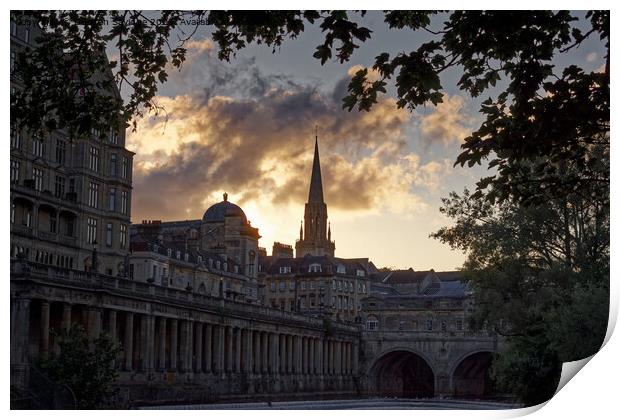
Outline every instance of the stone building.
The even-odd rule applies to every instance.
[[[370,296],[362,301],[363,326],[362,351],[365,355],[360,362],[363,369],[367,370],[364,387],[369,393],[401,397],[419,397],[446,396],[482,398],[487,397],[494,392],[493,384],[488,375],[493,355],[498,352],[502,344],[498,337],[487,333],[477,334],[468,331],[467,319],[472,309],[472,303],[461,272],[414,271],[410,269],[382,272],[371,285]]]
[[[331,229],[328,225],[327,205],[324,201],[320,163],[318,144],[318,136],[315,140],[315,145],[313,163],[308,201],[305,205],[304,216],[304,223],[300,228],[300,237],[295,246],[296,252],[296,257],[303,257],[307,254],[317,256],[321,256],[325,255],[334,257],[335,247],[335,242],[331,240]]]
[[[10,188],[11,220],[10,229],[11,257],[23,255],[27,260],[66,268],[83,270],[87,269],[113,275],[121,273],[123,269],[122,263],[128,251],[133,153],[125,149],[125,132],[112,130],[105,133],[94,132],[86,138],[72,139],[62,130],[53,131],[41,137],[12,125],[10,133]],[[37,25],[18,24],[11,20],[10,48],[11,60],[11,91],[23,89],[21,82],[13,75],[19,51],[33,46],[40,31]]]
[[[217,297],[225,297],[236,301],[249,302],[256,302],[256,289],[247,276],[243,275],[233,260],[212,252],[202,251],[195,249],[182,249],[176,248],[174,243],[167,243],[163,241],[149,241],[139,234],[131,236],[131,253],[128,259],[129,272],[128,277],[134,281],[151,283],[166,287],[189,290],[195,290],[199,293]]]

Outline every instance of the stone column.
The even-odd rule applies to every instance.
[[[87,326],[88,335],[92,340],[98,338],[101,332],[101,310],[97,308],[91,308],[87,310],[88,318],[88,328]]]
[[[49,302],[42,302],[40,308],[41,309],[40,316],[40,353],[43,355],[47,355],[49,351],[49,330],[50,310],[50,306]]]
[[[65,303],[63,305],[62,319],[61,322],[61,329],[67,330],[70,329],[71,325],[71,304]]]
[[[166,370],[166,340],[167,336],[166,331],[166,324],[167,322],[165,317],[161,317],[159,321],[159,347],[158,366],[159,370],[164,371]]]
[[[185,373],[188,369],[188,362],[187,357],[188,353],[187,349],[188,345],[188,335],[187,320],[180,320],[180,338],[179,336],[180,343],[179,350],[180,367],[179,371]]]
[[[11,338],[10,342],[11,348],[11,352],[10,356],[11,360],[11,365],[24,364],[28,362],[29,336],[30,314],[30,305],[31,301],[28,299],[15,298],[11,300]]]
[[[212,354],[212,324],[207,324],[205,328],[204,340],[205,360],[205,372],[212,372],[212,365],[213,361]]]
[[[309,372],[310,376],[315,374],[314,368],[315,364],[315,340],[312,336],[309,339],[309,347],[308,352],[309,356]]]
[[[147,372],[151,372],[154,370],[155,348],[155,328],[154,317],[151,315],[146,315],[144,316],[146,327],[146,342],[144,347],[146,351],[146,368]]]
[[[223,373],[224,367],[223,359],[224,333],[224,326],[220,325],[215,326],[213,358],[214,357],[215,362],[214,363],[215,372],[219,374]]]
[[[241,354],[242,356],[241,347],[242,343],[241,336],[241,330],[242,329],[238,328],[234,331],[236,331],[235,338],[235,344],[234,365],[234,369],[235,373],[240,373],[241,371]]]
[[[252,373],[253,369],[253,365],[252,354],[253,350],[252,341],[252,331],[248,329],[243,329],[244,337],[244,348],[243,371],[245,373]]]
[[[335,369],[334,356],[335,352],[334,351],[334,344],[335,344],[333,340],[329,340],[329,374],[332,375],[335,373]]]
[[[261,353],[262,357],[261,370],[262,373],[267,373],[268,371],[269,352],[268,345],[268,333],[266,332],[262,332],[261,335]]]
[[[338,340],[337,340],[335,344],[335,359],[336,375],[341,375],[342,373],[342,342]]]
[[[226,326],[225,333],[225,368],[226,372],[231,372],[233,369],[233,330],[231,326]]]
[[[170,370],[176,372],[178,369],[178,319],[171,319],[170,322]]]
[[[302,337],[302,373],[304,374],[308,374],[309,372],[309,341],[307,337]]]
[[[194,338],[194,321],[187,321],[187,345],[186,349],[187,357],[187,367],[186,372],[194,372],[194,350],[193,346]]]
[[[273,363],[271,373],[275,374],[279,373],[279,363],[280,359],[279,352],[279,337],[277,333],[273,333],[272,335],[272,339],[273,347],[271,351],[272,355],[272,359]]]
[[[260,363],[261,359],[260,354],[260,332],[252,331],[253,349],[253,373],[260,373]]]
[[[194,370],[196,372],[202,372],[202,365],[203,343],[203,336],[202,332],[203,326],[201,322],[195,322],[195,342],[194,340],[195,348],[195,354],[196,356]]]
[[[28,380],[29,336],[30,314],[30,300],[21,298],[11,298],[11,328],[10,351],[10,381],[12,385],[27,387]]]
[[[108,333],[111,338],[114,342],[117,342],[117,318],[117,311],[115,310],[109,310],[108,323]]]
[[[320,376],[323,372],[323,363],[322,359],[323,343],[321,338],[317,338],[316,343],[316,373]]]
[[[328,339],[325,339],[324,346],[324,364],[325,368],[324,369],[324,373],[325,375],[329,375],[331,373],[330,368],[331,368],[330,357],[331,351],[330,353],[331,347],[330,342],[332,342]]]
[[[353,345],[352,363],[353,375],[358,375],[358,360],[359,352],[358,343],[356,340]]]
[[[302,357],[303,353],[302,348],[302,340],[300,336],[296,336],[295,338],[296,342],[295,350],[296,358],[296,373],[298,374],[302,373]]]
[[[284,334],[280,334],[279,337],[279,372],[282,374],[286,373],[286,338]]]
[[[287,373],[289,374],[293,373],[294,369],[293,368],[293,357],[294,353],[293,344],[293,339],[291,335],[287,335],[286,340],[287,344],[286,347],[287,353],[286,351],[287,363]]]
[[[123,348],[124,346],[125,366],[125,370],[130,371],[134,370],[133,369],[133,313],[128,312],[126,315],[126,321],[124,339]]]

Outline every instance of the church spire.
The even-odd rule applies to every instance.
[[[315,136],[315,145],[313,165],[311,179],[308,202],[311,203],[324,203],[323,194],[321,172],[319,155],[318,142],[318,127],[316,127],[317,133]]]

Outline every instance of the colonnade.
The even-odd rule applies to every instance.
[[[12,300],[12,330],[14,345],[29,349],[32,357],[38,342],[38,354],[47,353],[54,344],[50,336],[50,329],[67,329],[73,323],[82,323],[90,337],[96,337],[104,331],[122,345],[122,352],[117,363],[117,368],[122,371],[151,373],[168,372],[223,375],[245,374],[254,375],[289,375],[341,377],[354,375],[357,371],[357,341],[352,337],[325,336],[323,332],[309,329],[304,335],[304,329],[271,324],[246,323],[242,320],[224,318],[217,322],[213,322],[94,307],[57,302],[53,303],[37,300]]]

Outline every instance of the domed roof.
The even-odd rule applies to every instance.
[[[224,200],[223,201],[215,204],[208,208],[204,214],[202,218],[203,222],[223,222],[226,215],[227,216],[234,216],[242,218],[243,223],[247,223],[247,219],[245,214],[241,208],[235,204],[230,202],[227,200],[228,196],[225,192],[223,196]]]

